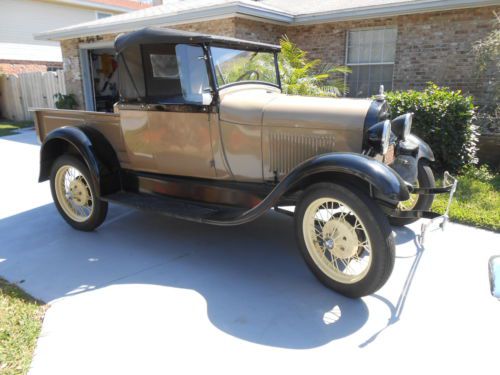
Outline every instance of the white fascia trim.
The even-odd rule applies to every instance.
[[[281,24],[290,24],[293,20],[293,16],[287,13],[273,10],[271,11],[265,10],[261,7],[247,4],[235,3],[214,6],[179,12],[176,14],[153,16],[121,21],[114,23],[96,24],[84,25],[80,27],[66,28],[34,34],[35,40],[58,40],[102,34],[123,32],[149,26],[160,25],[165,26],[227,18],[242,15],[266,22],[270,21]]]
[[[397,3],[384,5],[363,7],[304,15],[299,15],[294,17],[293,25],[301,25],[356,20],[394,16],[409,14],[432,12],[459,9],[489,6],[492,5],[498,5],[498,0],[444,0],[440,1],[429,0],[425,1]]]
[[[83,0],[46,0],[46,1],[66,4],[72,6],[76,6],[95,9],[98,10],[104,10],[118,12],[122,13],[126,12],[130,12],[138,9],[123,7],[89,1]]]

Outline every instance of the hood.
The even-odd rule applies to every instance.
[[[296,96],[282,94],[275,88],[265,88],[261,85],[243,85],[226,89],[221,92],[220,119],[227,122],[250,125],[262,125],[266,127],[303,128],[353,131],[362,134],[364,122],[371,103],[371,99],[333,98]]]

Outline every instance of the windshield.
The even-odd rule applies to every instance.
[[[270,52],[261,52],[215,47],[211,47],[211,51],[217,82],[219,87],[234,83],[240,82],[257,81],[278,85],[274,53]]]

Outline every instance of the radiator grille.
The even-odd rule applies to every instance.
[[[334,151],[335,141],[333,136],[329,135],[298,135],[279,132],[274,132],[269,135],[270,155],[270,173],[286,174],[297,165],[303,161],[308,159],[316,155]]]

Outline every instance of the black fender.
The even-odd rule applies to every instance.
[[[377,198],[387,201],[393,206],[399,201],[409,200],[410,195],[406,184],[396,172],[384,164],[366,156],[354,153],[329,153],[314,157],[305,161],[290,171],[258,205],[240,214],[236,217],[231,216],[215,218],[204,218],[199,221],[216,225],[239,225],[254,220],[271,208],[277,205],[281,197],[302,183],[309,177],[326,173],[335,173],[341,175],[354,176],[368,183],[377,193]]]
[[[314,157],[300,164],[289,173],[285,177],[278,186],[283,185],[283,189],[288,190],[292,189],[294,186],[310,176],[325,173],[337,173],[356,177],[366,182],[374,188],[382,197],[389,201],[401,201],[409,198],[409,194],[405,183],[397,173],[386,165],[374,159],[360,154],[352,153],[329,153]]]
[[[431,148],[427,143],[417,136],[413,134],[411,134],[407,136],[405,143],[407,142],[414,147],[418,146],[418,153],[416,157],[418,162],[422,157],[432,162],[436,160],[435,159],[434,154]]]
[[[97,130],[89,126],[81,125],[83,126],[67,126],[55,129],[48,134],[41,147],[40,156],[40,166],[39,183],[49,179],[53,162],[62,154],[68,152],[77,152],[86,164],[89,170],[93,182],[99,196],[111,193],[120,189],[120,165],[114,149],[104,136]]]

